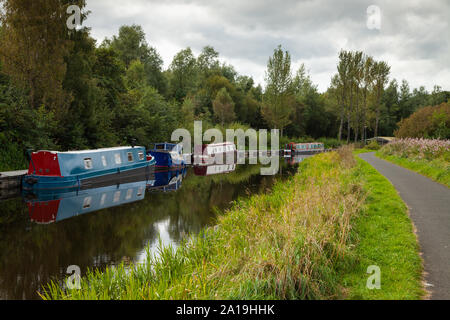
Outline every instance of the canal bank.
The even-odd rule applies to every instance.
[[[422,297],[421,274],[422,267],[416,239],[403,202],[389,186],[389,182],[361,161],[356,161],[350,149],[342,149],[337,152],[319,155],[303,162],[295,176],[274,186],[269,193],[254,196],[238,202],[218,218],[216,228],[205,228],[199,235],[182,242],[176,249],[165,246],[160,247],[157,257],[147,253],[145,263],[130,266],[120,265],[103,273],[89,273],[81,280],[81,290],[64,291],[56,284],[49,288],[45,297],[51,299],[341,299],[417,299]],[[381,270],[381,289],[367,288],[367,268],[374,265]],[[383,201],[385,196],[391,197],[385,206]]]
[[[245,198],[255,194],[267,192],[276,180],[283,179],[296,172],[295,167],[284,162],[282,172],[276,176],[260,176],[260,166],[236,165],[225,173],[214,174],[222,170],[215,170],[212,175],[199,175],[194,168],[189,168],[185,174],[158,172],[152,185],[146,185],[146,181],[142,182],[145,193],[140,193],[141,185],[127,184],[105,188],[84,190],[73,193],[33,198],[22,198],[19,193],[12,195],[16,198],[0,202],[0,299],[39,299],[37,291],[51,280],[60,280],[67,276],[67,268],[72,265],[79,266],[83,276],[88,269],[104,270],[108,267],[132,263],[139,263],[145,260],[147,245],[151,252],[156,252],[159,240],[165,245],[178,246],[184,238],[190,234],[196,234],[204,228],[215,224],[217,212],[229,209],[238,198]],[[97,212],[99,204],[103,208]]]

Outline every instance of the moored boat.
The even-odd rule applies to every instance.
[[[194,165],[206,165],[227,163],[229,158],[231,158],[234,160],[237,152],[236,145],[231,142],[225,142],[223,143],[207,144],[201,145],[197,145],[194,147],[193,162]]]
[[[321,152],[325,151],[324,144],[319,142],[305,143],[296,143],[292,142],[288,144],[287,144],[285,149],[291,151],[291,154],[306,153],[306,154],[310,153],[314,153]]]
[[[33,152],[30,157],[30,162],[28,174],[23,177],[22,183],[22,187],[24,191],[45,190],[52,190],[71,189],[95,187],[101,185],[114,184],[126,178],[137,178],[142,177],[143,180],[154,171],[155,160],[151,155],[146,155],[146,151],[144,147],[117,147],[113,148],[108,148],[92,150],[60,152],[56,151],[43,151]]]
[[[156,143],[153,149],[148,150],[148,154],[154,157],[156,161],[156,167],[165,168],[174,168],[183,167],[187,164],[183,156],[182,144],[160,143]]]

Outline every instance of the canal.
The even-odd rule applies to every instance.
[[[281,159],[281,170],[277,176],[261,176],[259,165],[237,165],[230,168],[228,173],[219,173],[213,170],[208,172],[188,168],[182,172],[159,175],[157,179],[168,179],[167,183],[159,181],[148,187],[148,182],[106,187],[68,194],[63,197],[53,195],[37,198],[22,197],[0,201],[0,299],[39,299],[37,291],[52,279],[64,279],[68,266],[75,265],[80,267],[82,274],[88,269],[98,268],[102,270],[108,266],[124,263],[138,262],[144,259],[147,245],[154,252],[160,240],[165,245],[170,244],[176,247],[185,236],[198,233],[202,228],[213,225],[218,214],[229,208],[236,199],[258,193],[268,192],[276,180],[285,179],[296,172],[296,161],[289,163]]]

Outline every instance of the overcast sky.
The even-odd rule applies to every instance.
[[[386,60],[391,66],[391,78],[408,80],[412,88],[424,85],[430,92],[435,84],[439,85],[445,90],[450,90],[450,0],[435,0],[421,1],[417,0],[377,1],[346,0],[342,1],[312,0],[307,1],[293,0],[204,0],[87,0],[87,9],[92,11],[84,25],[92,28],[92,35],[100,41],[117,33],[120,26],[126,24],[140,24],[146,33],[148,43],[157,49],[167,67],[176,53],[189,46],[197,55],[205,45],[212,45],[220,54],[221,60],[233,65],[240,74],[252,76],[256,82],[264,85],[264,77],[267,61],[273,50],[279,44],[291,53],[294,69],[304,62],[313,80],[323,92],[329,85],[331,77],[336,71],[337,57],[340,49],[361,50],[379,60]],[[381,11],[380,29],[375,28],[369,29],[367,25],[368,16],[367,10],[370,5],[376,5]],[[377,27],[376,16],[370,15],[375,22],[368,25]]]

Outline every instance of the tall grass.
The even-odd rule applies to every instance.
[[[337,153],[323,154],[302,163],[297,175],[286,182],[276,184],[271,194],[254,196],[247,200],[236,203],[234,207],[219,218],[215,228],[204,230],[200,235],[194,236],[176,249],[160,247],[158,256],[147,255],[147,261],[141,265],[133,265],[127,268],[122,265],[104,272],[91,271],[81,280],[81,290],[65,290],[56,281],[46,287],[42,297],[46,299],[322,299],[342,297],[342,292],[339,283],[338,269],[346,264],[351,257],[351,244],[349,240],[351,229],[351,219],[358,213],[363,196],[360,184],[353,176],[354,160],[349,149]]]
[[[45,287],[42,293],[43,299],[329,299],[352,298],[419,298],[421,293],[420,278],[421,266],[416,242],[404,204],[399,197],[393,197],[394,189],[386,186],[387,180],[375,186],[383,177],[374,170],[363,174],[368,168],[355,161],[351,147],[345,146],[338,151],[315,156],[301,163],[297,175],[283,182],[277,183],[270,194],[258,195],[236,202],[231,210],[218,218],[216,227],[203,230],[199,235],[191,236],[177,248],[159,246],[159,252],[153,256],[147,249],[147,260],[141,264],[109,268],[104,272],[90,271],[81,279],[81,290],[66,290],[56,280]],[[365,288],[367,263],[380,265],[389,275],[383,274],[383,289],[374,293]],[[387,206],[381,197],[385,189],[392,199]]]

